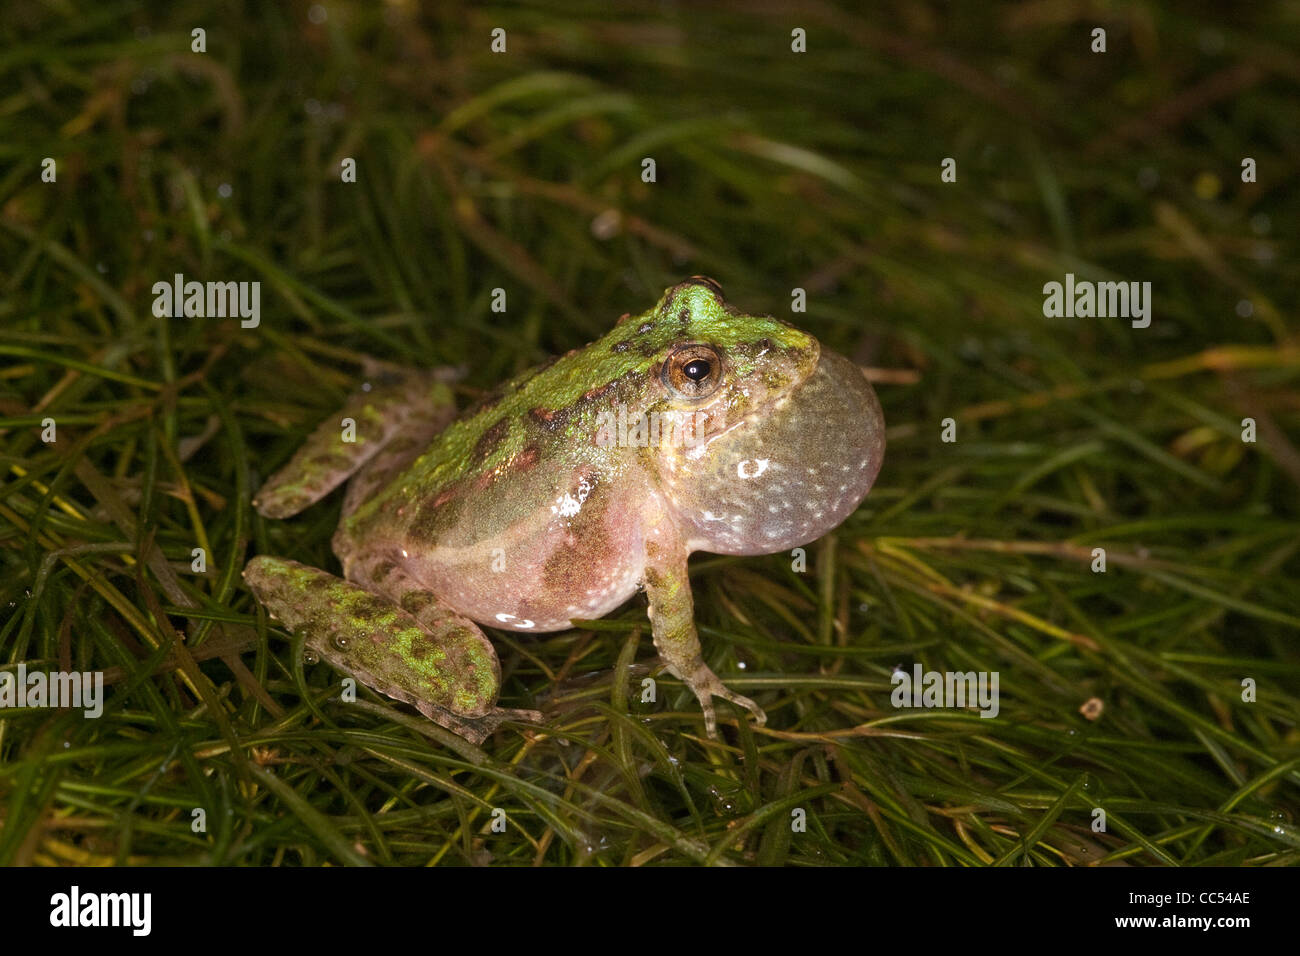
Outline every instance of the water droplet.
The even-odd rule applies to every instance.
[[[314,651],[310,649],[305,649],[303,653],[303,662],[307,665],[314,665],[320,662],[320,656]]]
[[[343,634],[336,634],[332,639],[332,643],[337,650],[345,651],[349,649],[352,643],[350,638]]]
[[[595,216],[589,226],[592,236],[600,240],[607,240],[616,236],[622,225],[622,213],[616,209],[607,209]]]
[[[1219,196],[1222,190],[1222,182],[1217,175],[1209,171],[1203,171],[1195,177],[1192,188],[1197,197],[1206,201],[1214,200]]]

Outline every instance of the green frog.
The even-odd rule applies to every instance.
[[[253,503],[264,517],[293,516],[350,478],[332,546],[342,565],[342,577],[287,559],[259,555],[247,563],[243,577],[259,601],[315,654],[379,692],[412,705],[429,719],[477,743],[507,720],[539,722],[540,714],[499,707],[500,661],[479,625],[525,632],[550,632],[610,613],[643,588],[660,661],[699,699],[707,733],[716,738],[715,696],[766,719],[757,703],[727,688],[704,661],[694,622],[687,558],[696,550],[731,555],[770,554],[812,541],[843,522],[867,495],[883,462],[884,426],[880,405],[859,367],[782,320],[743,314],[727,303],[715,281],[697,276],[667,289],[655,307],[638,316],[625,315],[605,337],[513,379],[458,417],[445,373],[409,370],[375,376],[261,488]]]

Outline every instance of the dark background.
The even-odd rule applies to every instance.
[[[0,719],[0,864],[443,864],[1289,864],[1297,859],[1300,409],[1296,247],[1300,6],[1281,4],[901,3],[165,4],[6,2],[0,26],[0,659],[6,667],[102,669],[112,685],[104,718],[43,709]],[[771,715],[765,731],[729,715],[721,744],[706,740],[694,698],[665,674],[653,706],[635,693],[655,664],[640,599],[593,627],[533,638],[493,633],[507,673],[503,704],[546,710],[547,731],[502,730],[480,749],[447,745],[403,707],[372,696],[344,706],[328,666],[294,669],[291,642],[267,621],[237,577],[250,554],[281,553],[331,570],[337,495],[290,522],[263,522],[249,495],[358,381],[360,357],[465,368],[465,402],[551,353],[582,345],[690,274],[712,275],[741,309],[784,316],[871,369],[889,426],[885,468],[866,503],[794,572],[788,555],[692,562],[698,622],[710,665]],[[920,662],[926,669],[999,671],[1001,715],[893,709],[889,673]],[[196,280],[261,280],[262,323],[153,317],[151,285],[178,272]],[[1066,276],[1153,283],[1153,323],[1043,317],[1043,286]],[[358,182],[339,182],[342,158],[357,159]],[[807,313],[791,314],[791,289],[807,290]],[[507,810],[507,834],[488,829],[494,807]],[[790,832],[791,810],[807,811],[807,833]],[[195,546],[209,554],[207,574],[190,570]],[[57,159],[57,183],[40,181],[45,156]],[[939,181],[944,157],[957,160],[957,182]],[[507,313],[488,309],[495,287],[507,290]],[[507,52],[490,52],[493,28],[507,30]],[[1258,182],[1240,181],[1245,156],[1257,160]],[[807,53],[791,52],[793,28],[807,30]],[[194,27],[206,29],[206,53],[189,51]],[[1105,54],[1090,51],[1095,26],[1108,31]],[[58,421],[58,442],[40,440],[45,417]],[[957,442],[939,441],[944,418],[957,422]]]

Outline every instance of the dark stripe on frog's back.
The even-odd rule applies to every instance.
[[[486,462],[501,445],[508,435],[510,428],[510,421],[507,417],[503,416],[490,426],[477,441],[471,454],[471,464],[476,467]]]

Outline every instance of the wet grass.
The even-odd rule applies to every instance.
[[[863,17],[827,4],[728,4],[707,10],[575,2],[565,16],[542,4],[418,12],[412,4],[326,3],[327,21],[311,23],[306,4],[246,4],[219,15],[184,2],[153,18],[128,3],[13,3],[0,26],[0,658],[5,668],[103,670],[111,688],[100,720],[50,708],[6,713],[0,723],[0,864],[534,864],[1285,865],[1299,858],[1300,382],[1295,10],[1270,4],[1217,13],[1170,4],[1114,10],[1099,24],[1060,5],[898,4]],[[770,714],[764,730],[726,710],[723,742],[708,741],[693,697],[664,673],[656,702],[642,702],[642,680],[656,671],[641,598],[592,626],[534,638],[492,632],[506,669],[504,704],[546,710],[546,729],[506,728],[477,749],[373,694],[342,704],[335,671],[301,660],[240,584],[246,558],[272,552],[331,569],[337,495],[290,522],[265,522],[249,508],[250,494],[357,382],[361,357],[465,368],[465,401],[547,355],[584,344],[679,278],[711,274],[743,309],[786,316],[873,370],[890,430],[885,467],[868,501],[794,571],[789,554],[744,560],[698,555],[692,565],[698,622],[711,666]],[[1065,275],[1153,283],[1153,322],[1043,317],[1043,284]],[[262,281],[262,323],[152,317],[152,284],[186,278]],[[892,670],[998,671],[1000,714],[892,707]],[[1088,51],[1093,26],[1108,28],[1108,53]],[[189,53],[192,28],[207,28],[207,53]],[[808,53],[790,52],[791,28],[808,30]],[[492,28],[507,29],[507,53],[489,51]],[[791,315],[792,288],[807,290],[807,313]],[[357,183],[339,181],[344,157],[357,159]],[[942,158],[957,159],[957,182],[940,182]],[[1245,156],[1257,160],[1258,183],[1240,182]],[[40,181],[44,156],[57,159],[57,182]]]

